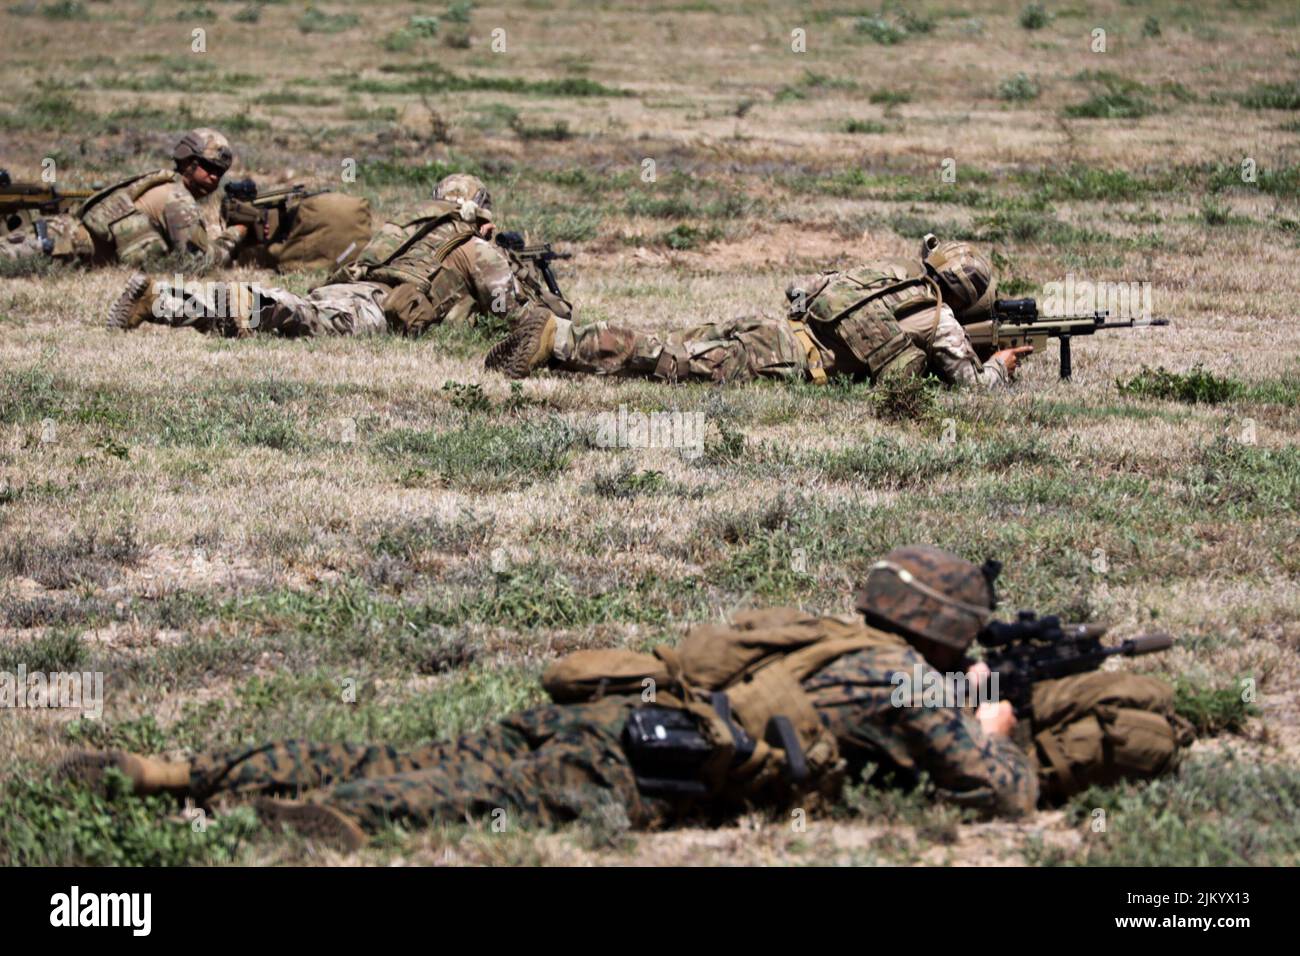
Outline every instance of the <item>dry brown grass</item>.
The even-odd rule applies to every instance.
[[[1211,227],[1200,217],[1213,166],[1252,157],[1264,171],[1297,168],[1296,112],[1243,109],[1231,98],[1255,84],[1295,77],[1297,18],[1288,4],[1084,4],[1035,33],[1016,26],[1019,3],[932,9],[934,30],[889,47],[870,42],[825,3],[801,18],[779,4],[699,3],[650,14],[634,4],[475,7],[469,50],[430,40],[406,53],[386,54],[377,42],[426,5],[354,3],[363,26],[337,34],[297,32],[298,6],[267,3],[257,25],[233,22],[236,4],[215,3],[216,22],[190,24],[172,5],[89,4],[90,22],[4,15],[15,100],[53,88],[101,120],[118,109],[190,110],[195,122],[245,116],[267,126],[234,134],[240,174],[336,178],[345,157],[361,161],[357,190],[394,216],[416,204],[424,187],[399,172],[429,161],[480,169],[490,177],[502,218],[543,230],[593,216],[561,278],[580,315],[659,328],[776,308],[790,275],[871,256],[911,254],[918,237],[900,217],[967,227],[1031,194],[1030,177],[1080,166],[1152,179],[1188,170],[1182,185],[1118,198],[1054,198],[1047,212],[1077,232],[990,242],[1028,289],[1073,273],[1101,280],[1149,279],[1172,326],[1079,342],[1072,384],[1056,381],[1054,356],[1033,359],[1010,395],[941,395],[939,417],[955,421],[962,462],[905,480],[877,469],[833,471],[843,448],[897,443],[903,464],[934,459],[941,423],[895,424],[869,416],[864,396],[761,387],[715,390],[544,376],[523,383],[522,404],[479,364],[484,340],[442,331],[423,341],[221,342],[159,329],[112,336],[100,325],[126,270],[0,279],[0,525],[4,542],[82,569],[81,579],[2,566],[0,635],[11,652],[53,630],[74,630],[107,673],[109,728],[155,713],[168,750],[300,730],[369,730],[437,688],[466,697],[465,726],[535,697],[529,682],[546,659],[570,647],[675,637],[686,622],[742,605],[787,600],[839,611],[870,556],[911,536],[1008,561],[1008,602],[1082,607],[1126,636],[1155,621],[1185,637],[1184,648],[1150,666],[1218,686],[1255,675],[1262,714],[1251,730],[1251,761],[1295,763],[1300,549],[1296,520],[1297,356],[1296,193],[1227,188],[1216,198],[1237,220]],[[630,850],[589,848],[574,836],[411,835],[365,856],[432,862],[961,862],[1016,859],[1028,833],[1076,854],[1079,830],[1057,813],[1018,827],[964,825],[955,848],[914,839],[911,829],[836,820],[797,836],[777,822],[639,838]],[[575,441],[557,468],[488,482],[470,457],[449,472],[437,452],[392,451],[394,435],[544,431],[556,413],[587,420],[621,406],[704,411],[712,443],[743,432],[741,457],[691,463],[670,452],[609,452]],[[581,607],[575,625],[533,627],[486,613],[452,628],[478,655],[473,666],[412,677],[424,652],[371,650],[398,646],[391,616],[445,593],[470,599],[496,587],[490,555],[502,548],[512,567],[564,570]],[[56,155],[65,185],[106,180],[159,161],[176,133],[163,120],[47,128],[16,110],[4,128],[6,164],[21,179]],[[419,74],[379,71],[423,59],[463,77],[590,80],[632,95],[576,97],[480,90],[426,95],[348,91],[349,81],[402,82]],[[1183,372],[1197,365],[1257,390],[1224,406],[1122,399],[1112,383],[1152,364]],[[1104,70],[1143,83],[1162,111],[1136,120],[1063,120],[1061,110],[1088,97],[1082,70]],[[68,746],[64,719],[0,714],[0,746],[16,761],[46,761]],[[677,195],[683,174],[705,202],[720,191],[753,203],[736,216],[647,215],[628,203]],[[376,724],[344,718],[319,683],[354,674],[377,682]],[[122,90],[120,77],[149,76],[178,63],[183,77],[251,75],[197,98],[170,90]],[[918,185],[937,188],[944,158],[957,160],[957,186],[985,191],[989,207],[911,198]],[[68,550],[74,541],[127,527],[140,546],[132,561]],[[593,491],[620,468],[663,473],[659,489],[622,499]],[[498,120],[504,105],[533,127],[568,121],[571,139],[526,141]],[[999,81],[1022,70],[1039,81],[1040,99],[1008,104],[995,96]],[[728,541],[709,530],[793,507],[796,517]],[[679,222],[716,230],[694,249],[671,249],[660,237]],[[249,681],[278,679],[286,701],[258,710],[245,702]],[[480,383],[492,410],[465,411],[444,382]],[[326,99],[325,105],[258,105],[258,97],[286,90]],[[984,468],[980,454],[1033,447],[1039,458]],[[809,575],[793,576],[780,563],[792,546],[809,549]],[[825,180],[857,169],[883,180],[832,190]],[[890,107],[867,101],[874,90],[912,91],[912,102]],[[1109,29],[1110,53],[1087,52],[1093,25]],[[845,134],[847,119],[881,121],[881,134]],[[208,28],[208,53],[188,54],[192,26]],[[434,141],[429,106],[450,128],[452,143]],[[230,707],[208,726],[195,717],[212,700]],[[808,53],[790,53],[789,30],[806,28]],[[337,595],[306,611],[285,595]],[[659,184],[638,180],[643,158],[656,159]],[[507,28],[507,53],[490,52],[490,30]],[[1097,548],[1110,557],[1106,576],[1086,571]],[[1158,91],[1174,82],[1195,94],[1189,103]],[[1161,37],[1141,37],[1145,17],[1160,18]],[[400,738],[430,732],[392,717]],[[42,419],[54,419],[57,441],[40,441]],[[261,859],[300,854],[264,843]],[[1254,424],[1253,447],[1230,441]],[[1078,242],[1078,228],[1109,237]]]

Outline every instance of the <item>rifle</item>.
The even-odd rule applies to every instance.
[[[277,242],[289,227],[289,218],[286,214],[290,202],[325,193],[327,189],[310,190],[303,184],[299,183],[259,192],[257,185],[251,177],[227,182],[224,186],[221,214],[224,222],[249,226],[260,242],[267,224],[272,222],[271,217],[275,212],[273,227],[266,234],[266,242]]]
[[[554,296],[567,303],[566,299],[561,291],[551,266],[552,261],[572,258],[572,253],[556,253],[549,242],[530,246],[526,245],[522,233],[512,231],[498,233],[496,243],[522,262],[535,262],[539,271],[549,290]]]
[[[1102,645],[1101,638],[1108,628],[1098,625],[1063,625],[1057,616],[1038,617],[1033,611],[1021,610],[1015,622],[994,622],[987,625],[977,638],[981,646],[988,649],[983,659],[997,679],[996,686],[1001,698],[1010,701],[1018,717],[1032,717],[1032,693],[1034,683],[1098,669],[1107,658],[1113,656],[1135,656],[1168,650],[1174,643],[1173,636],[1161,633],[1140,635],[1113,646]]]
[[[40,183],[14,182],[7,170],[0,169],[0,217],[8,230],[15,230],[21,227],[23,222],[19,214],[25,212],[37,212],[42,215],[54,215],[64,211],[77,201],[86,199],[95,194],[94,190],[60,190],[50,184]]]
[[[1167,326],[1168,319],[1134,319],[1108,322],[1109,310],[1098,310],[1093,313],[1058,317],[1044,317],[1039,314],[1035,298],[999,299],[994,302],[990,319],[966,325],[965,330],[976,350],[983,354],[1030,344],[1038,351],[1045,347],[1048,339],[1055,338],[1060,340],[1059,373],[1061,380],[1070,380],[1072,372],[1071,342],[1073,337],[1092,334],[1101,330],[1147,326]]]

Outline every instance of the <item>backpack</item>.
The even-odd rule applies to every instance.
[[[1095,784],[1108,785],[1124,779],[1148,779],[1173,769],[1194,735],[1190,724],[1174,712],[1172,686],[1151,677],[1127,673],[1094,671],[1036,684],[1033,690],[1033,732],[1041,793],[1054,801],[1061,801]]]
[[[651,654],[619,649],[580,650],[553,663],[542,676],[543,689],[558,703],[588,702],[609,694],[641,693],[646,702],[687,710],[699,719],[700,729],[714,750],[702,773],[712,792],[748,797],[778,788],[790,793],[834,792],[842,778],[843,766],[834,736],[824,727],[800,681],[842,655],[886,643],[902,643],[902,639],[870,627],[859,620],[812,616],[791,607],[737,613],[730,623],[712,623],[694,626],[678,646],[659,645]],[[734,721],[754,743],[753,753],[737,766]],[[797,766],[808,770],[803,780],[792,780],[791,769]]]
[[[808,321],[819,338],[833,338],[844,346],[873,382],[890,374],[917,375],[924,373],[926,357],[899,325],[900,321],[922,310],[933,310],[937,326],[941,299],[937,286],[924,276],[910,275],[902,264],[882,262],[869,264],[844,272],[830,272],[790,285],[785,292],[791,304],[791,319]]]
[[[362,253],[371,238],[372,218],[369,203],[366,199],[335,192],[325,192],[305,197],[287,208],[288,228],[283,238],[269,245],[266,250],[268,257],[279,271],[332,270],[345,266]]]

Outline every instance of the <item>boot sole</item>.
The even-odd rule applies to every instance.
[[[136,273],[128,281],[123,291],[110,310],[106,326],[111,329],[128,331],[141,323],[131,323],[131,317],[137,304],[148,290],[150,282],[149,277],[142,273]]]
[[[550,341],[554,341],[555,320],[551,317],[530,316],[524,319],[518,328],[490,350],[485,359],[485,369],[502,371],[508,378],[519,379],[528,377],[532,370],[544,362],[545,353],[549,351],[547,332],[550,328]]]

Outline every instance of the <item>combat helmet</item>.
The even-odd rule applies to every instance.
[[[196,128],[183,136],[178,142],[173,150],[172,156],[178,167],[190,158],[196,158],[206,165],[225,173],[233,163],[233,153],[229,143],[225,136],[215,130],[208,128]]]
[[[479,178],[469,174],[457,173],[444,177],[435,188],[433,199],[464,202],[471,202],[481,209],[491,210],[491,196],[485,185]]]
[[[966,242],[953,240],[940,242],[933,234],[926,234],[921,243],[921,258],[926,270],[940,285],[944,303],[950,307],[959,321],[964,322],[984,317],[990,310],[996,291],[996,283],[989,260]]]
[[[994,584],[1000,565],[995,561],[988,561],[981,567],[941,549],[930,546],[908,546],[893,550],[871,566],[866,581],[856,596],[856,609],[874,626],[964,653],[991,617],[996,601]]]

